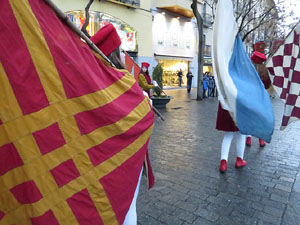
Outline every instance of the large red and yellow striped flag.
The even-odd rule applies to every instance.
[[[0,13],[2,17],[0,21],[0,218],[0,224],[24,224],[75,225],[122,224],[131,203],[145,157],[154,119],[154,115],[138,84],[130,74],[110,67],[104,60],[96,57],[85,43],[84,43],[58,19],[52,10],[41,0],[0,0]]]

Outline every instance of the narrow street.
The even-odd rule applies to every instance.
[[[287,127],[284,131],[280,131],[280,126],[283,108],[283,104],[279,98],[272,99],[276,123],[274,133],[270,144],[260,149],[257,137],[252,139],[252,146],[245,149],[245,159],[248,165],[242,169],[236,169],[234,166],[236,154],[235,145],[233,142],[229,157],[228,168],[226,174],[220,174],[219,170],[220,150],[223,134],[215,129],[218,102],[216,98],[211,98],[196,102],[196,89],[193,89],[191,95],[187,94],[186,89],[178,89],[165,91],[170,95],[174,97],[164,110],[160,110],[166,119],[163,123],[156,118],[155,127],[151,138],[149,151],[156,182],[154,188],[147,192],[146,177],[143,177],[137,202],[138,225],[186,225],[190,224],[197,225],[253,224],[268,225],[274,224],[289,225],[300,224],[300,121],[295,122]]]

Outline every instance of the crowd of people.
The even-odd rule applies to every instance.
[[[217,97],[217,88],[216,88],[214,76],[209,72],[205,72],[203,75],[203,98],[216,97]]]

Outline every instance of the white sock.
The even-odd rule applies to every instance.
[[[236,133],[237,139],[236,143],[237,157],[241,157],[239,158],[243,159],[244,155],[245,144],[246,140],[246,135],[244,135],[239,132]]]
[[[221,160],[223,160],[224,158],[224,160],[228,161],[228,156],[230,148],[231,143],[233,138],[234,132],[224,132],[224,135],[222,143],[221,152]]]

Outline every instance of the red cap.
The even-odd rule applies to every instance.
[[[251,57],[251,60],[255,63],[261,64],[262,63],[265,61],[266,61],[267,57],[262,53],[255,51]]]
[[[142,64],[142,67],[144,67],[148,68],[150,65],[150,64],[146,62],[142,62],[141,66]]]
[[[121,45],[121,40],[114,26],[110,23],[100,29],[95,35],[91,37],[91,40],[106,56],[110,55],[113,51]]]

